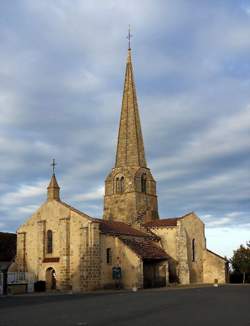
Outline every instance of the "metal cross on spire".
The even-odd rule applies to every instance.
[[[52,170],[54,176],[55,173],[55,166],[58,164],[54,161],[56,160],[54,158],[52,161],[51,167],[52,165]]]
[[[130,24],[129,26],[127,38],[128,40],[128,50],[131,50],[131,39],[133,36],[131,33]]]

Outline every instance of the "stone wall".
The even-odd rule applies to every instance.
[[[206,244],[205,243],[204,224],[198,217],[195,213],[191,213],[178,220],[178,224],[180,223],[185,231],[186,239],[186,243],[182,243],[184,247],[185,245],[187,258],[188,267],[190,275],[190,283],[203,283],[203,253],[205,249]],[[193,245],[192,243],[194,239],[194,258],[193,255]],[[179,255],[178,260],[180,261],[183,255]],[[179,241],[178,236],[177,238],[177,244]]]
[[[166,253],[170,256],[168,262],[168,269],[167,273],[169,274],[168,279],[168,281],[172,282],[176,282],[178,281],[177,270],[177,240],[176,242],[177,236],[177,229],[176,227],[172,227],[168,226],[170,227],[155,227],[151,228],[154,234],[155,234],[161,238],[160,243],[159,243]]]
[[[176,234],[176,239],[177,257],[176,255],[177,261],[177,278],[179,283],[182,284],[189,284],[190,282],[190,270],[188,258],[187,237],[187,233],[181,222],[178,221],[177,225]]]
[[[38,280],[46,280],[46,271],[50,268],[55,270],[57,289],[64,290],[72,290],[76,292],[98,288],[100,285],[100,254],[99,223],[93,223],[88,216],[78,212],[67,205],[55,200],[46,201],[18,230],[17,239],[17,256],[16,261],[18,265],[18,269],[32,272],[36,275]],[[52,253],[47,253],[47,230],[52,230],[53,240],[53,249]],[[84,256],[88,260],[85,264],[87,275],[84,279],[82,272],[82,266],[81,258]],[[87,235],[81,231],[84,227],[88,228]],[[82,246],[85,241],[86,245]]]
[[[59,255],[60,260],[59,263],[59,268],[58,272],[60,280],[60,289],[63,290],[71,290],[72,288],[70,261],[71,261],[70,248],[71,242],[70,221],[70,216],[66,217],[60,218],[59,223],[59,237],[60,241],[59,246],[60,250]]]
[[[114,168],[106,179],[105,184],[104,209],[104,219],[109,220],[120,221],[131,224],[137,221],[140,216],[143,223],[154,219],[158,219],[158,206],[156,192],[156,184],[149,169],[136,167],[122,167],[120,168]],[[124,177],[124,193],[117,193],[116,188],[116,180],[117,176]],[[141,185],[141,178],[142,174],[146,174],[146,192],[142,192]]]
[[[105,288],[115,287],[116,282],[112,278],[112,268],[117,266],[121,267],[122,272],[122,276],[121,283],[124,288],[131,288],[136,285],[138,287],[143,287],[143,264],[141,259],[117,237],[105,235],[101,235],[101,286]],[[107,249],[110,248],[112,255],[112,260],[108,265],[107,260]]]
[[[164,226],[151,228],[152,231],[161,238],[161,245],[170,257],[169,262],[169,277],[171,282],[179,282],[180,284],[199,283],[203,283],[203,253],[205,246],[204,224],[194,213],[190,213],[177,221],[177,226]],[[193,254],[192,241],[194,241],[195,260]]]
[[[89,225],[81,228],[80,237],[80,288],[81,291],[85,291],[94,290],[100,288],[101,278],[101,259],[100,238],[99,223],[87,223]]]
[[[27,261],[26,254],[26,247],[27,241],[26,232],[22,230],[19,230],[17,233],[17,247],[16,258],[16,262],[18,267],[18,271],[25,271],[27,270],[27,266],[26,259]]]
[[[203,271],[204,275],[203,277],[204,283],[214,283],[215,279],[217,279],[219,283],[225,283],[226,281],[226,262],[223,258],[208,250],[205,250],[204,252]]]

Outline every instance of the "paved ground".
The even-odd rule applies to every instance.
[[[113,326],[136,325],[150,326],[165,325],[176,326],[174,325],[201,326],[250,326],[250,286],[231,285],[217,288],[210,287],[187,289],[177,289],[145,290],[134,293],[130,292],[104,293],[99,293],[76,295],[68,295],[16,296],[0,298],[0,326],[14,326],[61,325],[65,326],[76,325],[80,326],[103,325]]]

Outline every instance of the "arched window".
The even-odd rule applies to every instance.
[[[146,193],[147,189],[147,180],[146,175],[144,172],[141,177],[141,191],[144,193]]]
[[[119,176],[121,177],[116,177],[115,182],[115,189],[116,193],[118,193],[119,194],[124,192],[125,190],[125,180],[123,176]]]
[[[53,235],[51,230],[48,230],[47,233],[47,253],[50,254],[53,252]]]
[[[112,262],[112,253],[111,248],[107,248],[106,251],[106,262],[107,264],[111,264]]]
[[[125,188],[124,182],[124,178],[123,175],[120,179],[120,192],[123,193],[124,191],[124,186]]]
[[[192,239],[192,261],[195,262],[195,239]]]
[[[120,193],[120,181],[118,176],[116,179],[115,185],[116,183],[115,190],[116,188],[116,193]]]

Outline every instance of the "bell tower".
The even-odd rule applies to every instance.
[[[143,138],[141,128],[133,71],[130,43],[129,43],[128,54],[127,58],[125,76],[120,122],[118,137],[115,166],[107,177],[105,181],[104,212],[104,219],[112,221],[121,221],[129,224],[138,223],[144,223],[159,218],[158,213],[158,208],[156,190],[156,183],[152,175],[150,170],[147,166],[144,149]],[[129,40],[130,42],[130,32],[129,34]]]

